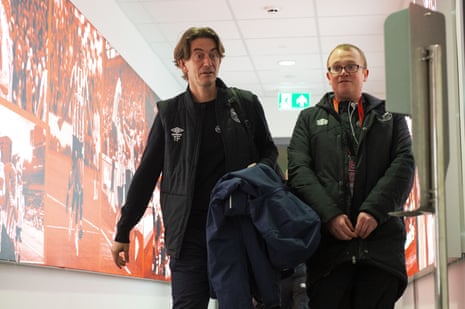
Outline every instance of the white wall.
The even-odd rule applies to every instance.
[[[170,284],[148,280],[120,277],[54,268],[20,265],[9,263],[0,263],[0,308],[5,309],[57,309],[61,308],[72,309],[130,308],[145,309],[170,309]]]
[[[273,138],[289,138],[291,135],[298,117],[300,110],[292,111],[280,111],[276,109],[272,110],[265,110],[265,115]],[[261,98],[263,106],[276,106],[276,98],[265,97],[267,98]],[[314,98],[312,104],[316,104],[320,98]]]

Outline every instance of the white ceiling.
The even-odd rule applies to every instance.
[[[325,77],[327,55],[335,45],[345,42],[356,44],[364,50],[367,56],[370,75],[365,87],[366,91],[381,97],[385,97],[384,70],[384,46],[383,29],[385,18],[393,12],[408,8],[409,0],[354,0],[350,1],[336,0],[115,0],[124,13],[136,27],[167,68],[184,88],[185,83],[180,76],[180,70],[173,65],[173,49],[184,30],[192,26],[210,26],[218,32],[225,46],[226,56],[223,60],[219,75],[227,84],[252,90],[271,108],[270,104],[277,104],[277,92],[310,92],[314,102],[330,89]],[[293,66],[285,67],[278,65],[278,60],[293,60],[297,63]],[[267,8],[277,8],[279,12],[272,14],[267,12]]]
[[[407,8],[412,0],[193,0],[71,0],[122,55],[162,99],[172,96],[185,89],[186,85],[178,68],[174,66],[172,52],[182,33],[190,26],[210,26],[218,32],[226,48],[226,56],[222,62],[219,75],[228,85],[249,89],[258,95],[262,102],[273,137],[290,137],[299,111],[283,111],[278,109],[278,92],[310,92],[313,105],[330,89],[325,76],[327,55],[339,43],[354,43],[366,52],[370,74],[363,90],[385,99],[384,38],[384,21],[390,14]],[[278,64],[278,60],[295,60],[295,66],[283,67]],[[267,8],[277,8],[278,12],[274,14],[267,13]],[[419,4],[429,0],[415,0]]]

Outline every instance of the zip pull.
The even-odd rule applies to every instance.
[[[352,264],[356,264],[357,260],[356,262],[356,257],[354,256],[352,256]]]
[[[232,197],[230,194],[229,201],[229,209],[232,209]]]

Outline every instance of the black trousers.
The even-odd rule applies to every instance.
[[[179,258],[170,257],[171,282],[173,305],[172,309],[207,309],[210,297],[210,286],[208,277],[207,260],[207,254],[205,233],[199,232],[191,229],[183,242],[181,253]]]
[[[399,287],[401,283],[399,278],[377,267],[364,264],[356,264],[349,263],[338,266],[329,275],[311,285],[308,285],[308,292],[310,300],[310,309],[393,309],[398,297]]]
[[[309,299],[307,295],[306,280],[306,265],[303,263],[298,265],[295,269],[295,271],[292,275],[281,280],[281,309],[308,309]]]

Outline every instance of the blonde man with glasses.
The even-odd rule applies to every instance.
[[[404,248],[406,234],[403,218],[389,216],[390,211],[402,210],[412,186],[415,167],[409,130],[404,116],[387,112],[385,101],[363,92],[362,88],[369,75],[366,57],[361,49],[351,44],[342,44],[335,47],[328,56],[326,77],[333,91],[326,93],[316,105],[301,112],[295,126],[288,150],[288,183],[293,191],[319,214],[322,224],[322,238],[319,248],[307,263],[307,285],[311,309],[357,309],[394,308],[394,304],[404,291],[407,283]]]

